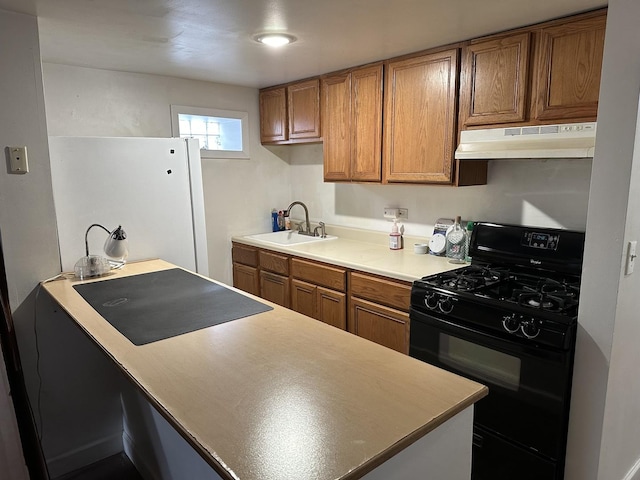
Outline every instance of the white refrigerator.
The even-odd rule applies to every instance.
[[[204,275],[208,275],[208,262],[200,153],[197,140],[171,138],[107,137],[49,137],[53,190],[63,271],[73,271],[74,264],[85,255],[85,233],[90,225],[97,223],[111,231],[121,225],[127,234],[129,245],[128,261],[159,258]],[[99,228],[92,228],[88,234],[89,254],[104,255],[102,248],[108,234]]]

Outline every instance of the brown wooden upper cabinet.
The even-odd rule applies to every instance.
[[[322,81],[322,129],[323,135],[324,177],[325,181],[381,182],[382,117],[383,65],[378,64],[324,77]]]
[[[264,89],[260,91],[260,127],[261,143],[293,143],[316,142],[321,141],[320,113],[320,83],[318,78],[282,86]]]
[[[606,12],[601,12],[571,21],[551,25],[539,31],[539,40],[537,54],[537,82],[534,117],[539,120],[563,121],[569,119],[596,120],[605,36]]]
[[[453,175],[453,155],[455,147],[458,79],[458,64],[459,48],[446,50],[388,62],[385,81],[384,136],[383,145],[383,183],[434,183],[451,184]]]
[[[482,125],[525,121],[528,116],[528,77],[530,61],[530,31],[515,35],[505,36],[478,41],[472,41],[463,51],[461,78],[461,102],[460,121],[465,125]]]
[[[460,88],[460,106],[459,121],[461,128],[502,124],[527,124],[556,123],[596,120],[605,31],[606,9],[566,19],[562,19],[532,27],[468,42],[463,49]]]

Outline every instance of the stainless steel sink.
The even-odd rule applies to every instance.
[[[300,235],[297,231],[279,231],[277,232],[273,232],[250,235],[247,236],[247,238],[280,245],[291,245],[324,241],[336,239],[336,236],[328,235],[324,238],[317,236],[318,237],[304,235]]]

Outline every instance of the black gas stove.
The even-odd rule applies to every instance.
[[[475,223],[470,245],[471,265],[416,280],[412,287],[410,317],[410,355],[489,386],[489,395],[475,405],[472,480],[561,480],[563,475],[580,292],[580,279],[585,233],[565,230],[490,223]]]
[[[577,320],[580,285],[579,267],[583,249],[584,235],[579,232],[539,229],[533,234],[524,227],[478,223],[469,249],[474,261],[470,265],[446,272],[425,277],[413,283],[411,307],[420,311],[439,313],[453,320],[474,325],[478,328],[498,334],[512,335],[520,339],[559,348],[570,348],[573,339],[571,335]],[[508,236],[512,242],[508,245],[503,243],[502,235]]]

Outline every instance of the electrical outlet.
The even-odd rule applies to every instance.
[[[24,174],[29,171],[28,167],[27,154],[26,146],[22,147],[7,147],[9,151],[10,161],[10,169],[11,173],[16,174]]]
[[[408,209],[404,208],[386,207],[384,209],[384,218],[391,219],[401,219],[408,220]]]
[[[637,246],[637,241],[629,241],[628,244],[627,256],[626,265],[626,269],[625,274],[628,275],[632,274],[634,270],[635,262],[637,256],[636,252]]]
[[[384,218],[391,219],[395,219],[399,218],[399,208],[385,207],[384,210]]]

